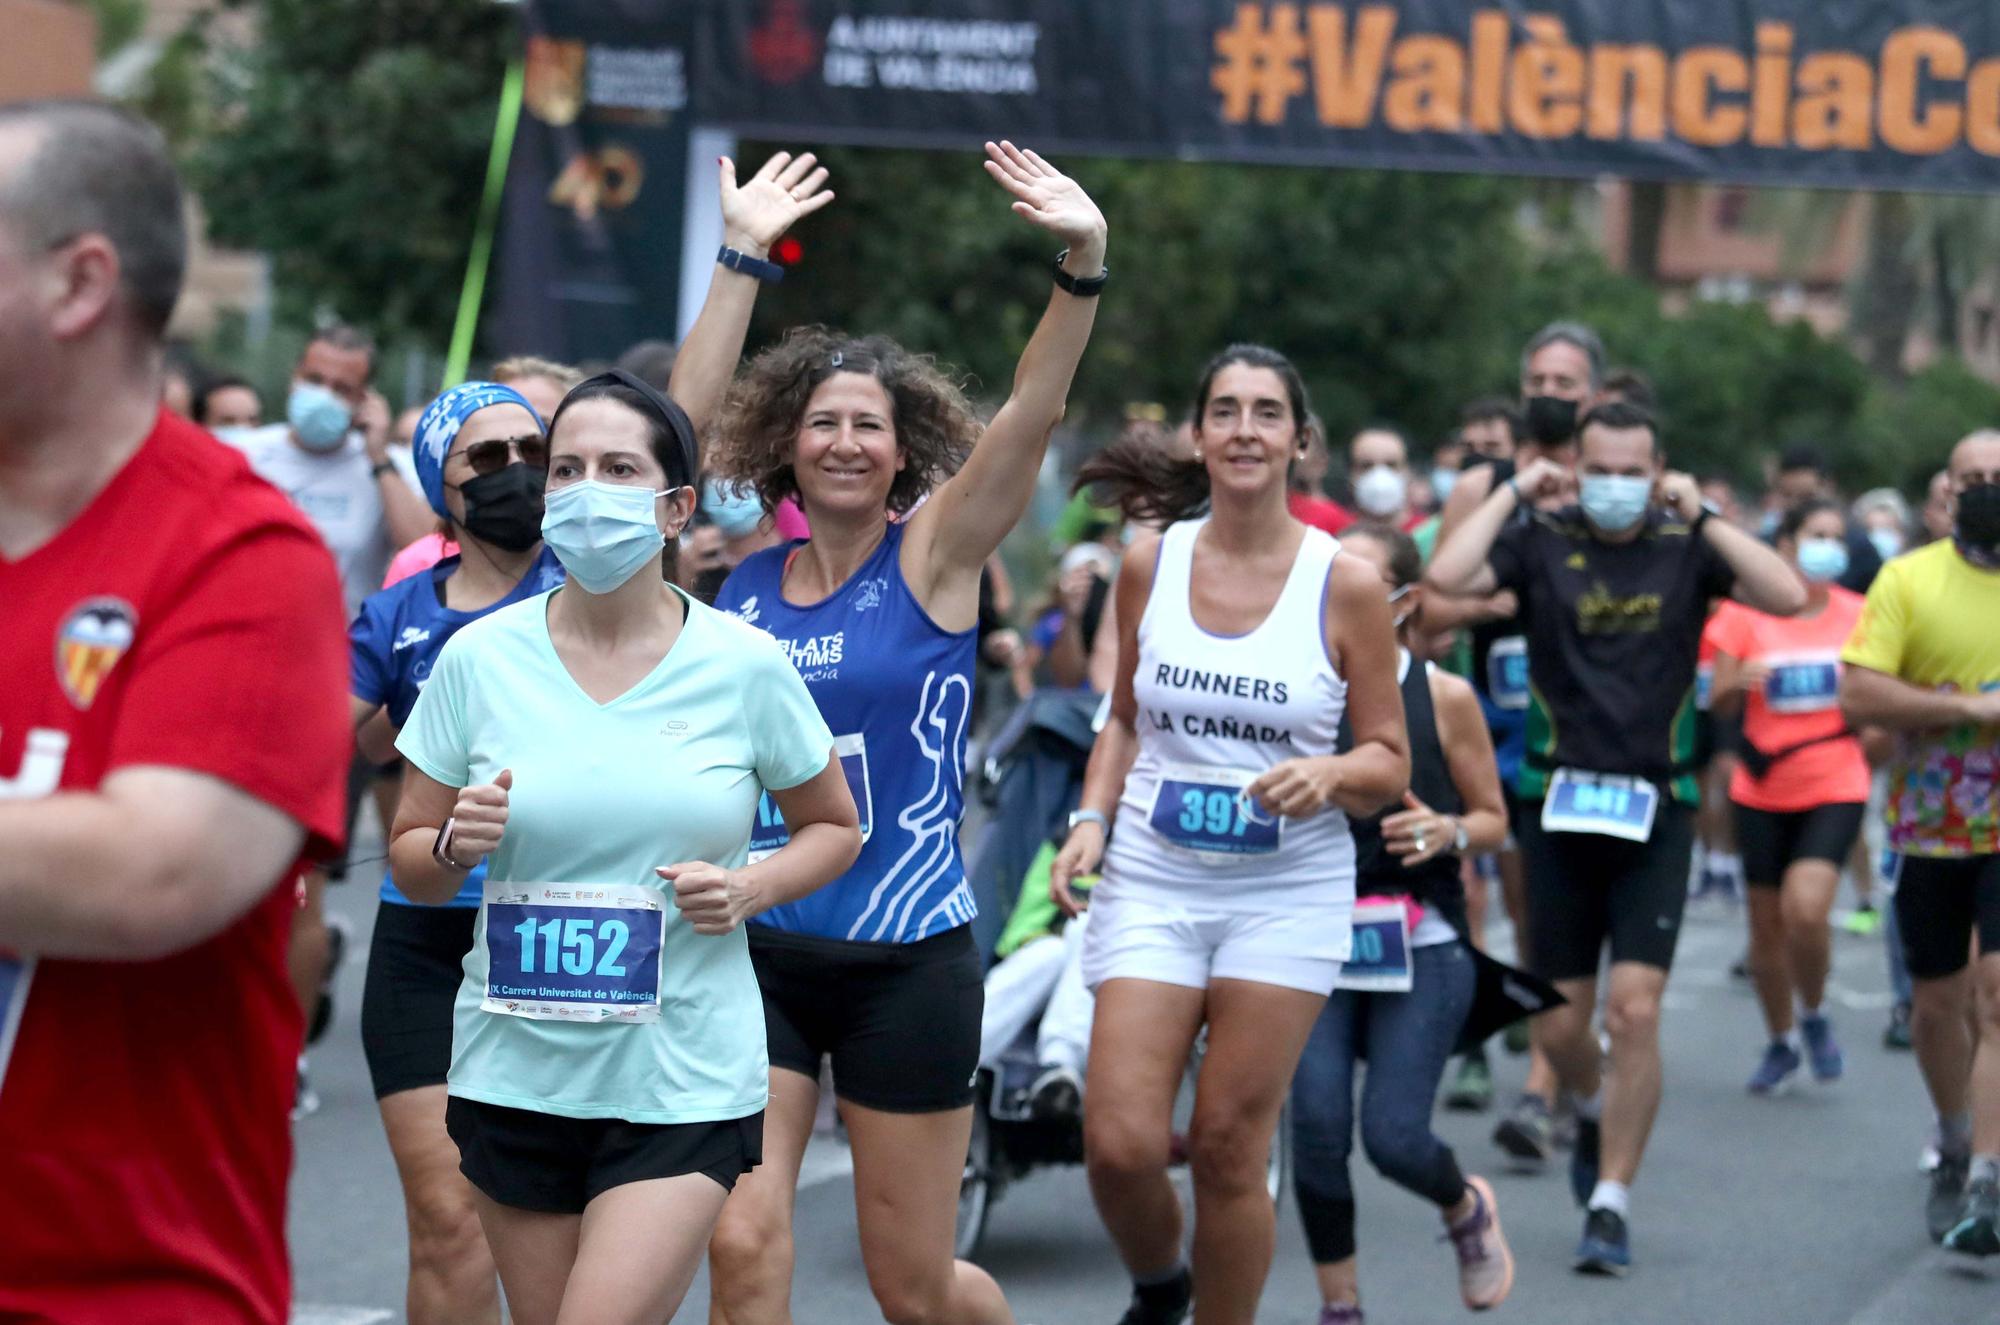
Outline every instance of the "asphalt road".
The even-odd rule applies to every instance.
[[[1516,1289],[1500,1316],[1545,1325],[1962,1325],[2000,1321],[2000,1260],[1981,1273],[1930,1248],[1920,1223],[1924,1184],[1916,1164],[1930,1116],[1912,1058],[1880,1047],[1887,997],[1880,939],[1837,938],[1834,1016],[1848,1051],[1848,1077],[1832,1088],[1809,1087],[1775,1101],[1750,1099],[1742,1088],[1762,1040],[1750,991],[1726,973],[1742,946],[1740,913],[1691,915],[1664,1020],[1667,1096],[1632,1206],[1635,1270],[1623,1281],[1579,1278],[1567,1266],[1580,1227],[1562,1172],[1513,1174],[1487,1140],[1492,1116],[1441,1115],[1440,1127],[1467,1169],[1490,1176],[1519,1265]],[[333,892],[332,908],[353,923],[357,949],[340,976],[336,1025],[311,1060],[322,1109],[299,1125],[291,1224],[299,1323],[356,1325],[400,1319],[405,1260],[401,1203],[358,1046],[358,1003],[375,890],[358,881]],[[982,1256],[1025,1323],[1115,1322],[1128,1292],[1079,1170],[1050,1170],[1013,1187],[995,1209]],[[1451,1255],[1434,1213],[1357,1162],[1363,1293],[1372,1321],[1420,1324],[1463,1320]],[[816,1144],[798,1214],[797,1318],[805,1325],[879,1321],[859,1266],[845,1156],[829,1137]],[[1259,1321],[1313,1322],[1318,1298],[1289,1194],[1281,1206],[1279,1249]],[[700,1281],[677,1319],[705,1320],[706,1284]],[[1502,1089],[1518,1086],[1523,1060],[1497,1058]]]

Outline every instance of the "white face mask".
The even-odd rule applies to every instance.
[[[1378,517],[1392,516],[1402,510],[1406,502],[1408,487],[1407,475],[1390,465],[1377,465],[1363,471],[1354,479],[1353,488],[1357,505],[1365,514]]]

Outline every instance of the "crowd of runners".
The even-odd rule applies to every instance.
[[[369,812],[388,842],[360,1012],[366,1058],[407,1208],[410,1321],[666,1321],[706,1262],[714,1325],[791,1320],[796,1189],[828,1086],[853,1157],[858,1262],[888,1322],[1011,1323],[1004,1287],[953,1249],[975,1105],[998,1039],[1033,1045],[1036,1109],[1079,1116],[1091,1193],[1133,1290],[1122,1325],[1249,1325],[1265,1288],[1280,1214],[1265,1180],[1274,1130],[1292,1128],[1295,1196],[1329,1325],[1363,1321],[1352,1150],[1438,1212],[1467,1308],[1497,1307],[1523,1274],[1624,1274],[1643,1247],[1635,1186],[1662,1096],[1660,1014],[1689,897],[1741,897],[1764,1048],[1744,1063],[1750,1096],[1841,1078],[1845,1052],[1826,1000],[1842,880],[1858,898],[1843,924],[1884,933],[1899,995],[1883,1041],[1912,1049],[1935,1112],[1926,1229],[1952,1253],[2000,1255],[2000,430],[1952,447],[1918,510],[1887,489],[1843,501],[1818,453],[1787,450],[1759,501],[1673,467],[1672,409],[1580,323],[1548,325],[1522,348],[1518,396],[1477,400],[1425,464],[1393,426],[1355,434],[1338,496],[1323,486],[1334,456],[1299,373],[1278,348],[1230,344],[1190,376],[1186,413],[1145,405],[1077,472],[1049,586],[1016,627],[1000,546],[1029,511],[1110,276],[1106,220],[1081,186],[1029,149],[988,143],[985,187],[1049,242],[1048,302],[998,408],[980,412],[925,346],[807,326],[742,359],[772,245],[835,198],[811,154],[719,167],[723,241],[701,316],[680,345],[589,370],[519,356],[397,417],[371,388],[374,346],[346,326],[313,335],[276,424],[241,378],[171,379],[163,338],[186,260],[179,183],[153,130],[102,106],[32,102],[0,118],[0,1226],[0,1316],[69,1321],[286,1320],[285,1196],[293,1121],[313,1108],[305,1039],[322,1031],[345,936],[323,918],[324,887],[370,869],[341,848]],[[960,828],[987,701],[1052,690],[1099,710],[1080,790],[1002,893],[1024,899],[997,964]],[[1545,1166],[1564,1149],[1580,1234],[1570,1266],[1516,1263],[1480,1161]],[[1432,1107],[1493,1108],[1488,1038],[1532,1059],[1483,1156],[1456,1154],[1432,1130]],[[1492,1014],[1487,936],[1504,910],[1537,1015]]]

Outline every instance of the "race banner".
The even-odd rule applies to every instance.
[[[1061,152],[1574,176],[1600,175],[1859,188],[1981,191],[2000,188],[2000,5],[1983,0],[1406,0],[1384,3],[1153,0],[1139,5],[1020,0],[749,0],[705,6],[695,46],[697,117],[742,134],[790,141],[964,147],[1003,133]]]
[[[497,289],[482,339],[510,354],[535,353],[570,363],[613,358],[639,339],[674,337],[690,103],[688,57],[697,0],[527,0],[523,7],[525,66],[521,119],[510,160],[500,223]]]

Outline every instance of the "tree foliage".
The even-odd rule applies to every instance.
[[[254,11],[254,43],[213,52],[208,129],[189,155],[189,175],[206,203],[212,236],[219,242],[269,254],[282,313],[294,319],[327,310],[389,337],[413,337],[440,344],[449,332],[474,228],[501,76],[512,35],[508,10],[487,0],[230,0],[230,7]]]

